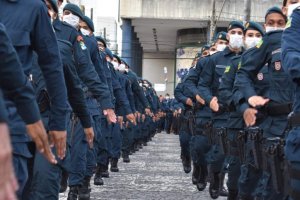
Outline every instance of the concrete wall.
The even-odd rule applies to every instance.
[[[211,15],[211,0],[120,0],[120,13],[121,17],[128,18],[152,18],[175,19],[198,20],[208,20]],[[244,1],[238,0],[227,0],[220,18],[221,21],[229,21],[233,19],[243,19],[244,5]],[[251,19],[257,21],[264,21],[264,15],[267,9],[275,5],[281,5],[283,0],[252,0],[252,8]],[[217,17],[221,7],[223,0],[216,0],[216,5]]]
[[[144,53],[143,57],[143,62],[142,77],[148,80],[154,84],[164,84],[165,82],[164,67],[167,67],[168,71],[167,78],[168,78],[167,89],[165,92],[158,92],[159,96],[160,94],[164,95],[166,93],[170,93],[168,94],[173,95],[174,87],[175,60],[175,56],[171,54],[161,54],[159,55],[151,53]]]

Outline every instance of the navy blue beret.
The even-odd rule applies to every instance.
[[[227,32],[224,32],[222,31],[218,33],[216,39],[217,40],[219,39],[223,40],[228,41],[226,36],[227,34]]]
[[[227,29],[229,31],[236,28],[242,28],[240,29],[244,30],[244,26],[243,26],[242,22],[238,21],[231,21]]]
[[[100,36],[96,36],[96,38],[95,36],[96,40],[103,43],[105,48],[107,47],[107,45],[105,39]]]
[[[84,15],[83,20],[88,26],[91,30],[93,33],[94,31],[94,23],[93,22],[89,17],[85,16]]]
[[[71,12],[73,12],[71,13],[81,18],[82,20],[84,16],[81,10],[77,5],[72,3],[68,3],[68,5],[67,3],[63,9],[63,11],[67,10]]]
[[[261,24],[251,21],[250,21],[246,23],[245,26],[245,32],[248,30],[255,30],[259,31],[263,36],[265,34],[264,29]]]
[[[121,64],[121,60],[120,57],[114,54],[113,53],[113,57],[115,57],[118,61],[119,64]]]
[[[286,21],[287,21],[287,17],[285,16],[280,8],[276,6],[269,8],[266,13],[265,18],[266,21],[267,16],[273,13],[277,13],[283,16],[285,20]]]
[[[111,58],[112,60],[114,56],[113,55],[110,49],[108,48],[105,49],[105,54]]]

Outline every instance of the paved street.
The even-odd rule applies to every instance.
[[[148,200],[153,199],[168,199],[172,200],[191,199],[203,200],[210,199],[207,189],[203,192],[199,192],[195,186],[191,184],[191,174],[186,174],[183,172],[180,158],[180,148],[178,136],[163,134],[157,134],[149,144],[138,152],[131,156],[131,163],[127,164],[121,162],[119,163],[120,173],[110,173],[110,179],[104,179],[106,185],[97,187],[92,184],[93,190],[92,188],[91,199],[119,200],[124,199]],[[67,200],[67,191],[65,194],[61,194],[60,200]],[[224,198],[218,198],[223,200]]]

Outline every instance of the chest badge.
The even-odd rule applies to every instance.
[[[281,71],[281,62],[279,61],[277,62],[275,62],[275,70],[279,71],[280,69]]]
[[[263,73],[258,73],[257,75],[257,79],[260,80],[260,81],[264,79]]]

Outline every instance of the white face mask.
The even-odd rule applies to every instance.
[[[288,17],[292,17],[291,16],[294,10],[300,6],[300,3],[294,3],[296,4],[292,4],[288,6]]]
[[[115,70],[118,70],[119,66],[120,65],[116,62],[112,61],[111,63],[113,64]]]
[[[210,55],[212,55],[218,52],[216,51],[210,51]]]
[[[249,49],[256,46],[261,39],[262,38],[254,37],[246,37],[245,41],[245,45],[246,49]]]
[[[120,64],[119,67],[120,72],[121,71],[125,71],[125,64]]]
[[[230,39],[229,43],[230,47],[232,47],[234,49],[238,49],[243,47],[243,35],[234,34],[230,34],[232,35],[229,35]]]
[[[224,50],[227,46],[228,45],[222,44],[218,44],[217,47],[217,51],[224,51]]]
[[[81,28],[80,30],[83,35],[88,36],[89,36],[90,32],[88,30]]]
[[[280,27],[271,27],[267,26],[266,29],[266,33],[267,33],[280,30],[284,30],[286,28]]]
[[[69,15],[64,15],[63,17],[63,21],[69,24],[75,28],[77,28],[79,24],[79,17],[70,13]]]
[[[139,83],[139,86],[142,87],[144,85],[141,83]]]

